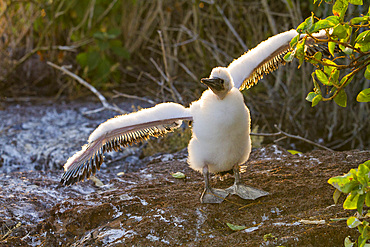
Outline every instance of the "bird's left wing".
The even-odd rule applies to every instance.
[[[292,30],[281,33],[271,37],[265,41],[262,42],[254,48],[252,49],[233,61],[228,67],[229,72],[232,77],[234,82],[234,86],[240,90],[251,87],[257,83],[264,75],[276,70],[279,65],[285,65],[284,57],[290,50],[291,52],[290,41],[299,33],[293,29]],[[307,37],[306,46],[309,49],[316,49],[312,38]],[[323,30],[318,33],[312,34],[315,38],[321,38],[326,37],[326,32]],[[303,38],[304,34],[300,36]]]
[[[88,143],[82,147],[82,149],[69,158],[64,166],[65,172],[60,180],[63,185],[69,185],[87,178],[98,170],[103,161],[103,156],[104,152],[121,150],[121,148],[136,143],[144,141],[151,137],[159,137],[178,128],[181,124],[182,120],[187,120],[191,121],[192,117],[188,109],[179,104],[173,103],[162,103],[151,108],[143,109],[137,112],[119,116],[108,120],[93,131],[89,138]]]

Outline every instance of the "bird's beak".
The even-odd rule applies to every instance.
[[[219,92],[224,90],[225,89],[224,84],[222,79],[218,78],[203,78],[202,77],[201,82],[210,88],[214,91],[215,91]]]

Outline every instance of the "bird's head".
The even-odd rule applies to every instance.
[[[234,86],[232,78],[227,68],[223,67],[217,67],[213,69],[209,78],[203,78],[202,77],[201,82],[209,87],[213,92],[215,94],[219,97],[218,98],[222,100]]]

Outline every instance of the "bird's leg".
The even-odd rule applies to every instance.
[[[200,199],[201,203],[220,203],[227,197],[229,193],[222,189],[218,189],[212,188],[211,187],[209,183],[210,176],[209,175],[208,166],[206,163],[203,168],[203,174],[205,182],[205,188],[202,194]]]
[[[264,196],[268,195],[269,193],[262,190],[251,187],[244,185],[241,181],[239,167],[239,165],[234,165],[233,169],[235,180],[234,185],[233,185],[225,190],[231,194],[235,194],[244,199],[251,199],[253,200],[258,198]]]

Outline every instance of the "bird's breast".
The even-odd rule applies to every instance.
[[[210,97],[214,95],[203,95],[199,101],[193,103],[190,108],[193,118],[193,133],[198,139],[211,140],[228,138],[232,138],[233,135],[242,135],[242,137],[249,134],[250,125],[249,124],[249,110],[245,105],[241,93],[237,91],[234,94],[226,96],[224,100],[220,100],[215,97]]]
[[[204,164],[208,164],[210,173],[219,172],[232,169],[233,165],[243,163],[248,159],[250,151],[250,136],[249,138],[250,129],[249,110],[245,105],[240,91],[234,91],[233,94],[229,95],[222,100],[219,100],[211,94],[203,94],[200,100],[193,103],[190,107],[191,113],[193,117],[193,135],[188,147],[189,157],[188,161],[190,166],[196,170],[201,171]]]

